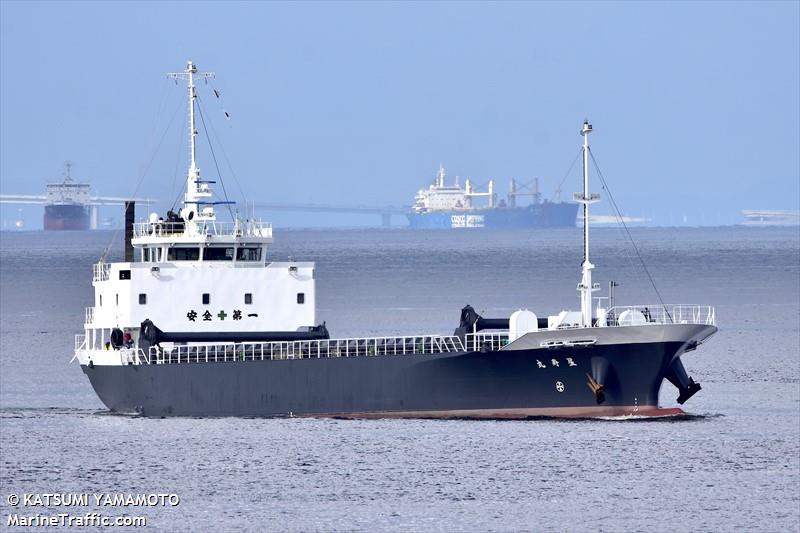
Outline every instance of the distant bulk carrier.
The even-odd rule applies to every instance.
[[[90,207],[91,197],[90,184],[73,181],[70,175],[71,164],[67,162],[64,181],[57,183],[49,183],[46,188],[45,207],[43,225],[45,230],[86,230],[90,228]]]
[[[149,205],[154,202],[149,199],[97,196],[92,195],[90,183],[84,182],[77,182],[72,179],[70,172],[73,163],[67,161],[65,165],[65,170],[62,181],[47,183],[45,195],[0,194],[0,203],[39,205],[44,205],[43,230],[85,230],[98,228],[98,207],[103,206],[121,206],[132,200]],[[17,228],[21,228],[23,224],[21,218],[16,223]]]
[[[452,185],[445,185],[445,169],[440,165],[435,180],[428,188],[418,191],[413,208],[407,215],[410,227],[418,229],[475,228],[506,228],[575,227],[578,207],[578,203],[542,200],[538,188],[538,180],[534,180],[533,189],[528,192],[518,189],[516,181],[511,179],[507,202],[501,199],[498,204],[493,181],[489,181],[487,192],[477,192],[468,178],[463,189],[460,185],[457,178]],[[516,206],[518,196],[531,196],[533,200],[531,204],[524,206]],[[480,206],[474,205],[475,198],[487,198],[488,204]]]

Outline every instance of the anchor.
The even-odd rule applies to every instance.
[[[601,384],[596,381],[591,375],[587,373],[586,375],[588,380],[587,385],[595,396],[597,404],[602,404],[605,400],[605,387]]]
[[[587,385],[595,396],[596,403],[599,405],[604,403],[606,399],[606,385],[614,382],[614,371],[606,358],[596,356],[591,358],[590,362],[591,368],[591,373],[586,373],[587,381]]]
[[[693,380],[693,378],[689,377],[679,357],[677,357],[670,366],[665,377],[680,391],[677,400],[678,404],[683,404],[695,394],[702,389],[701,385]]]

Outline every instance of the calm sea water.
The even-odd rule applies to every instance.
[[[704,387],[684,408],[692,415],[679,420],[535,421],[366,421],[287,419],[148,419],[107,414],[78,366],[70,363],[74,334],[81,332],[84,307],[92,304],[91,267],[112,238],[112,233],[0,233],[0,530],[6,527],[8,514],[85,514],[90,508],[12,508],[6,501],[11,493],[176,493],[182,501],[174,508],[101,508],[108,516],[141,515],[148,519],[147,531],[526,531],[559,530],[647,531],[799,531],[800,522],[800,233],[797,229],[636,229],[633,236],[666,302],[715,304],[720,332],[702,348],[683,358],[689,371]],[[522,306],[543,315],[576,306],[581,256],[579,229],[538,233],[367,231],[336,231],[277,231],[272,257],[317,261],[318,320],[325,320],[334,336],[449,332],[457,325],[460,308],[469,302],[487,316],[503,316]],[[618,281],[618,303],[652,303],[658,301],[628,244],[617,229],[594,230],[592,250],[596,282]],[[661,404],[675,405],[676,390],[665,383]],[[112,257],[120,258],[121,242],[117,235]]]

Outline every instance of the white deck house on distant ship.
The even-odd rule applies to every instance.
[[[744,226],[796,226],[800,225],[800,211],[780,210],[743,210],[742,214],[745,218]]]

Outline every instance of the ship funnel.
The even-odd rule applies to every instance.
[[[133,232],[133,228],[135,217],[135,201],[125,201],[125,232],[124,236],[125,240],[125,262],[134,262],[134,249],[132,244]]]

